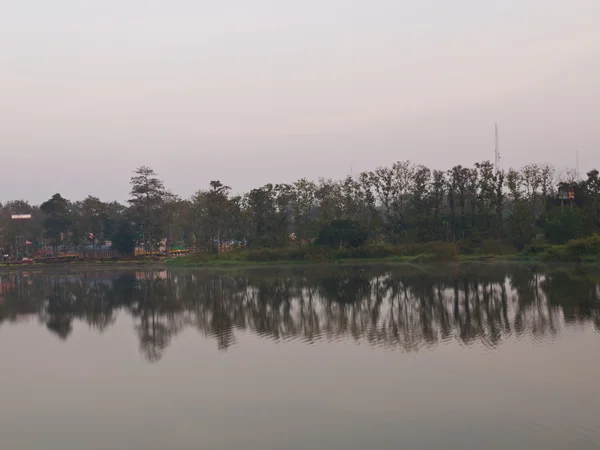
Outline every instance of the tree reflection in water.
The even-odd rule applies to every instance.
[[[149,361],[158,361],[174,335],[192,326],[205,336],[216,340],[218,348],[224,350],[234,344],[236,330],[248,330],[260,336],[276,340],[301,339],[310,342],[323,339],[349,338],[370,344],[409,351],[455,339],[468,346],[476,342],[493,348],[509,336],[529,336],[535,340],[551,339],[568,325],[590,325],[600,330],[599,302],[600,298],[599,277],[595,274],[579,274],[556,270],[540,270],[519,266],[481,266],[468,267],[448,266],[441,268],[419,269],[395,267],[268,269],[232,273],[148,271],[45,273],[0,273],[0,323],[37,320],[62,339],[68,339],[73,329],[73,322],[79,320],[102,333],[114,323],[119,312],[124,311],[134,319],[141,351]]]

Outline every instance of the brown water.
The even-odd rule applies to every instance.
[[[0,448],[9,450],[154,449],[460,449],[600,449],[600,275],[504,266],[418,268],[318,268],[250,271],[235,273],[183,272],[138,272],[0,273]]]

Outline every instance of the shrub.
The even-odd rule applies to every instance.
[[[579,261],[589,259],[595,259],[600,257],[600,236],[594,235],[586,238],[571,240],[565,245],[546,245],[532,244],[525,249],[524,253],[531,255],[539,255],[543,260],[560,262],[575,261]]]
[[[465,239],[457,242],[458,252],[463,255],[471,255],[476,253],[480,253],[481,247],[481,241],[474,239]]]
[[[209,253],[196,253],[170,260],[169,264],[175,266],[187,266],[200,265],[216,261],[229,262],[235,261],[264,262],[291,261],[300,262],[316,262],[321,261],[365,258],[380,259],[394,257],[404,257],[408,256],[426,260],[434,260],[443,261],[455,259],[458,255],[458,250],[456,244],[443,242],[431,242],[433,243],[398,245],[390,245],[374,244],[352,248],[333,249],[329,247],[319,246],[292,247],[280,248],[261,248],[236,250],[219,254]]]
[[[440,260],[452,260],[458,258],[458,248],[455,243],[437,242],[432,242],[430,247],[431,251],[430,252],[431,255],[435,256],[435,259]]]
[[[504,255],[511,254],[515,253],[516,249],[512,246],[499,239],[486,239],[481,242],[480,250],[482,254],[489,255]]]
[[[322,261],[326,261],[336,257],[336,254],[342,253],[342,250],[333,253],[330,249],[321,247],[307,247],[303,253],[303,259],[307,261],[315,262]]]
[[[528,205],[526,201],[520,200],[515,203],[513,212],[510,213],[506,222],[508,234],[513,244],[517,249],[522,250],[529,244],[530,244],[535,235],[531,222],[531,216]]]
[[[362,247],[358,248],[353,251],[355,258],[388,258],[394,256],[402,256],[404,252],[402,247],[398,246],[379,244],[372,244]]]
[[[586,257],[596,257],[600,255],[600,235],[596,234],[589,237],[580,239],[572,240],[567,243],[566,247],[566,251],[568,256],[573,259],[580,259]]]
[[[584,220],[581,212],[577,209],[554,207],[543,219],[545,226],[545,231],[546,237],[550,243],[562,245],[567,243],[570,240],[576,239],[582,235],[584,228]]]
[[[368,233],[358,222],[351,220],[334,220],[331,222],[321,227],[316,243],[319,245],[337,248],[347,247],[354,248],[360,247],[364,245],[368,237]]]
[[[552,246],[544,241],[545,240],[537,239],[528,245],[524,248],[522,254],[529,256],[534,256],[542,254],[548,251]]]
[[[540,254],[542,259],[548,261],[554,261],[558,262],[563,261],[567,261],[571,259],[568,254],[566,246],[558,245],[554,245],[548,247],[546,251]]]

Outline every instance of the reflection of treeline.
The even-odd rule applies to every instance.
[[[101,332],[114,323],[119,311],[123,310],[133,317],[143,353],[151,360],[158,359],[172,337],[185,328],[196,327],[204,336],[216,339],[219,347],[225,349],[234,343],[236,330],[246,330],[275,340],[298,339],[309,341],[349,337],[362,342],[410,351],[454,338],[465,344],[478,343],[494,347],[508,336],[528,334],[538,340],[556,335],[564,325],[591,323],[600,330],[600,316],[596,308],[600,299],[598,279],[566,273],[482,266],[477,268],[445,268],[431,273],[403,268],[354,268],[265,271],[249,271],[242,273],[222,273],[122,272],[117,274],[83,273],[65,275],[8,273],[0,275],[0,323],[36,319],[65,340],[72,331],[73,322],[78,319]]]

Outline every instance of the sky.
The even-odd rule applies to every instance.
[[[600,103],[600,2],[596,0],[505,0],[497,3],[478,0],[301,0],[231,0],[224,2],[197,0],[0,0],[0,201],[23,198],[38,204],[57,192],[74,201],[91,194],[106,200],[127,200],[131,173],[140,165],[152,166],[174,193],[187,197],[217,178],[238,194],[267,183],[290,182],[300,178],[335,178],[406,160],[438,169],[494,158],[494,123],[498,123],[503,167],[519,167],[532,162],[549,162],[561,169],[575,167],[578,151],[580,172],[599,165],[600,131],[597,108]]]

